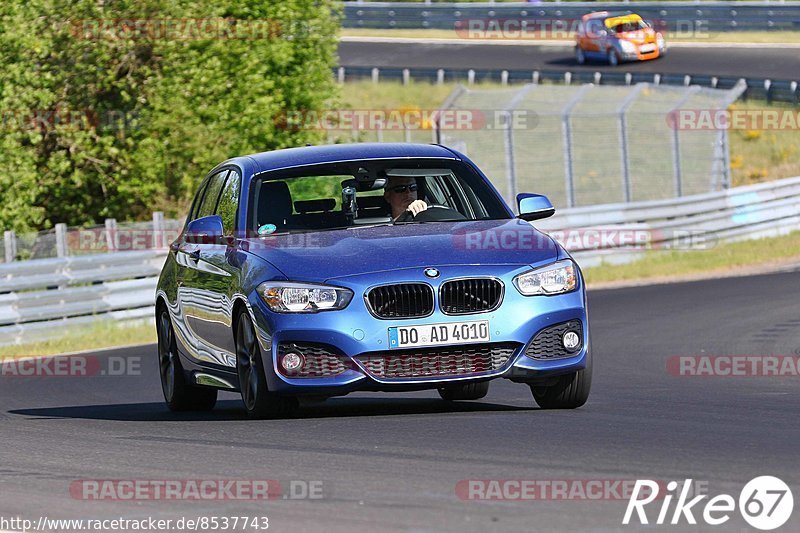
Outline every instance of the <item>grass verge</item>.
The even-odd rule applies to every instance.
[[[800,261],[800,230],[783,236],[720,244],[707,250],[679,251],[664,251],[656,250],[647,252],[641,260],[632,263],[620,265],[610,265],[606,264],[583,270],[588,285],[637,280],[666,280],[686,277],[697,274],[712,275],[716,274],[725,275],[737,270],[743,270],[768,264],[790,263],[794,260]]]
[[[90,350],[97,350],[135,344],[156,343],[156,335],[155,326],[151,323],[122,324],[104,321],[93,325],[73,329],[66,331],[63,336],[51,340],[21,345],[4,346],[0,347],[0,359],[55,355]]]

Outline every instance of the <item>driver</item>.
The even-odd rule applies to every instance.
[[[392,213],[392,219],[395,220],[407,211],[415,216],[421,212],[427,210],[428,206],[426,202],[417,198],[418,192],[418,185],[414,177],[389,176],[384,186],[384,197],[391,207]]]

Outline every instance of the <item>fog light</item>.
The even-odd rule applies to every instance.
[[[562,343],[565,349],[570,352],[575,350],[580,344],[580,336],[574,331],[567,331],[562,338]]]
[[[293,372],[299,370],[304,364],[304,359],[302,355],[294,352],[290,352],[281,358],[281,365],[284,370],[288,372]]]

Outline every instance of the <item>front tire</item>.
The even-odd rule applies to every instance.
[[[619,56],[614,48],[613,47],[608,49],[607,56],[607,60],[609,65],[611,66],[615,66],[619,65],[620,59],[619,61]]]
[[[217,389],[193,386],[187,382],[177,349],[177,343],[172,323],[167,310],[163,309],[159,315],[157,334],[158,340],[159,367],[162,389],[166,404],[171,411],[209,411],[214,408],[217,398]]]
[[[592,361],[589,353],[587,353],[587,360],[585,368],[574,373],[558,377],[552,385],[530,385],[530,389],[537,404],[543,409],[573,409],[581,407],[586,403],[590,393],[592,377]]]
[[[487,396],[489,389],[489,381],[484,382],[450,385],[438,388],[438,392],[442,399],[448,401],[477,400]]]
[[[237,370],[242,399],[248,416],[255,419],[263,419],[282,418],[291,415],[298,405],[297,398],[278,396],[268,391],[261,353],[252,322],[248,313],[243,310],[238,321],[236,340]]]

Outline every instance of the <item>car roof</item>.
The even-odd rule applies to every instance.
[[[586,20],[593,19],[597,18],[605,20],[606,19],[620,17],[622,16],[637,15],[631,11],[601,11],[599,12],[595,12],[584,15],[583,19]]]
[[[310,165],[372,159],[408,159],[424,158],[456,160],[460,159],[454,152],[440,145],[428,144],[394,143],[358,143],[356,144],[339,144],[291,148],[253,154],[245,157],[251,160],[255,166],[255,174],[263,172]]]

